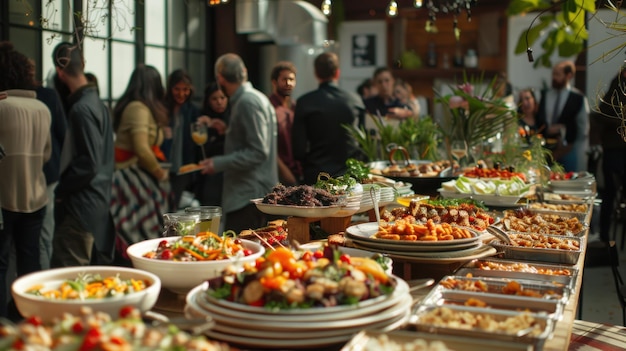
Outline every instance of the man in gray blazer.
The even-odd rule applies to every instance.
[[[266,225],[266,216],[256,209],[255,205],[250,202],[251,199],[263,197],[278,183],[277,154],[277,122],[274,108],[265,94],[254,88],[247,78],[247,67],[238,55],[230,53],[219,57],[215,64],[216,80],[230,100],[231,108],[230,121],[226,131],[224,155],[212,157],[201,162],[204,174],[224,173],[222,204],[225,220],[224,229],[239,232],[245,229],[255,229]]]

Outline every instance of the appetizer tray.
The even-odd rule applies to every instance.
[[[531,298],[519,296],[487,294],[478,295],[471,292],[463,291],[454,291],[439,289],[433,289],[420,303],[421,305],[432,306],[465,306],[469,308],[484,308],[517,312],[529,312],[533,314],[546,315],[555,322],[559,321],[562,317],[563,309],[563,304],[558,301],[546,299]]]
[[[453,275],[443,277],[432,291],[461,291],[471,293],[477,298],[484,296],[503,296],[512,298],[537,299],[551,300],[560,303],[565,303],[570,295],[569,288],[563,284],[551,282],[543,282],[531,280],[485,277],[469,277]]]
[[[533,280],[544,282],[554,282],[562,284],[568,287],[570,291],[574,291],[576,279],[578,274],[578,269],[571,266],[543,264],[539,263],[492,259],[485,259],[473,260],[467,263],[456,271],[454,275],[463,276],[470,274],[474,277],[490,277],[516,279]]]
[[[429,306],[419,305],[410,319],[410,323],[418,331],[429,333],[472,337],[478,339],[506,341],[532,345],[535,350],[541,350],[545,342],[549,337],[553,328],[553,320],[546,316],[542,315],[501,310],[472,308],[461,306]],[[491,326],[488,328],[483,328],[478,325],[479,320],[492,322],[480,324]]]
[[[484,339],[449,335],[435,334],[401,330],[384,333],[379,331],[369,330],[365,330],[355,335],[340,351],[375,351],[391,349],[401,349],[402,345],[419,343],[425,345],[434,345],[441,346],[436,350],[446,351],[453,350],[476,351],[492,350],[507,351],[532,351],[531,345],[517,343],[498,340]]]
[[[523,246],[516,246],[507,244],[497,240],[490,243],[499,252],[507,259],[534,261],[572,265],[576,264],[582,252],[582,245],[585,243],[583,238],[569,236],[567,237],[556,235],[537,235],[545,242],[561,242],[578,244],[567,248],[559,248],[559,245],[554,244],[554,248]],[[527,240],[533,245],[545,245],[539,241],[533,240],[529,234],[517,233],[508,234],[512,240],[522,239]]]

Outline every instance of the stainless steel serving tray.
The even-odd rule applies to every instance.
[[[519,330],[513,329],[509,332],[482,329],[477,327],[468,326],[464,327],[444,322],[436,324],[428,320],[426,315],[431,312],[437,309],[446,308],[454,315],[461,313],[467,313],[473,317],[483,318],[481,319],[489,318],[498,322],[502,322],[510,318],[519,318],[522,313],[512,311],[471,308],[460,306],[429,306],[421,305],[417,307],[409,320],[409,325],[413,326],[417,331],[440,334],[469,337],[491,340],[499,340],[533,345],[535,350],[541,350],[545,342],[549,337],[553,329],[553,320],[546,316],[529,314],[535,321],[540,333],[534,336],[529,334],[518,336],[516,334]]]
[[[590,214],[589,210],[588,212],[565,211],[554,210],[544,209],[539,209],[529,208],[528,210],[532,213],[538,214],[555,215],[565,218],[576,218],[587,228],[589,224],[588,218]]]
[[[571,291],[575,291],[575,284],[578,273],[578,269],[570,266],[542,264],[538,263],[493,259],[479,259],[468,262],[453,274],[461,276],[466,276],[470,274],[475,277],[491,277],[517,279],[534,280],[545,282],[554,282],[566,285]],[[490,262],[500,265],[508,266],[512,267],[516,265],[523,265],[539,270],[536,272],[527,272],[510,270],[486,269],[480,268],[481,264],[491,263]],[[545,270],[560,271],[567,270],[570,274],[566,275],[562,274],[541,273],[540,270]]]
[[[545,210],[527,209],[528,212],[534,215],[552,215],[559,216],[563,218],[575,218],[579,221],[582,226],[581,230],[561,235],[559,234],[546,234],[549,235],[557,235],[571,237],[583,237],[586,233],[588,229],[588,225],[585,219],[586,214],[576,212],[554,211],[549,210]],[[506,217],[502,217],[501,220],[494,224],[494,225],[508,233],[512,233],[516,231],[513,230],[509,230],[505,227],[505,223]],[[522,232],[525,233],[536,233],[534,232]]]
[[[442,342],[449,350],[478,351],[492,350],[505,351],[532,351],[531,345],[505,341],[488,339],[426,333],[411,331],[400,330],[384,333],[379,331],[369,330],[364,330],[353,337],[340,351],[358,351],[367,350],[368,343],[384,335],[387,340],[396,344],[406,344],[414,342],[416,340],[422,340],[430,344],[434,342]],[[380,345],[376,344],[370,350],[375,348],[380,351]]]
[[[434,306],[447,306],[451,305],[456,306],[464,306],[470,308],[503,310],[519,312],[529,312],[533,314],[542,315],[546,316],[556,322],[560,320],[562,316],[564,304],[556,300],[533,298],[522,296],[494,294],[477,294],[472,292],[456,290],[445,290],[438,286],[430,291],[428,295],[420,302],[421,305]],[[475,299],[485,303],[485,307],[466,305],[470,299]]]
[[[564,284],[551,282],[542,282],[534,280],[488,277],[468,277],[457,275],[449,275],[442,278],[433,290],[450,291],[465,291],[472,292],[478,298],[485,295],[516,296],[530,298],[552,300],[562,303],[566,303],[570,295],[570,288]],[[444,285],[447,279],[461,282],[462,284],[475,285],[483,282],[487,287],[487,291],[472,291],[463,289],[449,288]],[[541,296],[516,295],[503,293],[503,289],[511,282],[517,282],[520,286],[520,290],[533,291]]]
[[[578,243],[578,250],[561,249],[518,246],[509,245],[498,240],[493,241],[489,244],[492,246],[507,259],[545,262],[552,263],[573,265],[577,263],[582,251],[584,244],[584,239],[579,237],[552,235],[542,235],[549,238],[574,241]],[[530,235],[525,233],[510,233],[509,236],[512,237],[522,235]]]

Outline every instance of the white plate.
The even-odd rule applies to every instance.
[[[389,254],[389,256],[396,260],[405,262],[418,263],[441,264],[448,264],[468,261],[473,259],[477,259],[492,256],[496,254],[497,250],[493,247],[489,245],[482,245],[475,249],[464,253],[464,256],[450,257],[449,253],[441,253],[440,257],[428,257],[412,256],[404,254]]]
[[[296,340],[258,338],[227,334],[210,330],[204,333],[204,334],[213,339],[220,340],[240,346],[259,348],[284,349],[305,348],[309,349],[320,348],[327,346],[339,344],[343,344],[352,338],[355,332],[345,335],[330,337],[296,339]],[[376,324],[371,325],[383,332],[387,332],[398,328],[404,324],[410,314],[410,309],[403,306],[403,315],[391,321],[387,324],[381,327]],[[406,304],[410,305],[410,299]]]
[[[435,252],[438,253],[452,251],[456,251],[475,248],[480,244],[482,238],[478,238],[473,242],[449,245],[445,246],[419,246],[421,247],[408,246],[402,242],[400,242],[396,245],[384,243],[377,243],[369,241],[352,238],[352,242],[363,249],[367,249],[385,253],[390,252],[401,252],[423,254]]]
[[[359,327],[366,327],[371,324],[376,323],[395,318],[401,315],[409,308],[406,307],[410,304],[411,296],[405,293],[402,298],[398,300],[388,308],[382,311],[352,318],[346,318],[333,320],[311,321],[307,321],[307,316],[301,315],[293,319],[302,321],[299,323],[292,321],[277,321],[271,318],[264,320],[254,320],[238,317],[221,315],[210,311],[202,310],[204,314],[213,318],[217,324],[223,324],[231,326],[254,330],[262,330],[272,332],[280,331],[281,332],[324,330],[331,329],[341,329]]]
[[[340,313],[356,309],[360,309],[375,305],[408,291],[408,285],[401,279],[395,276],[390,276],[391,279],[395,279],[397,283],[396,288],[391,295],[385,295],[370,299],[361,301],[356,305],[340,306],[300,309],[280,310],[276,311],[256,306],[251,306],[220,299],[217,299],[207,295],[207,299],[212,303],[233,310],[237,310],[254,314],[263,314],[267,316],[285,315],[290,316],[306,316],[318,314],[327,314]],[[203,287],[206,285],[202,284],[198,287]]]
[[[287,216],[304,217],[310,218],[311,217],[328,217],[334,215],[342,209],[342,206],[338,205],[326,206],[317,206],[313,207],[301,206],[266,204],[262,203],[262,199],[253,199],[252,201],[260,211],[267,214]]]
[[[370,222],[368,223],[364,223],[351,226],[346,229],[346,236],[354,240],[361,241],[367,241],[371,243],[377,243],[393,245],[395,246],[402,245],[407,248],[408,251],[418,247],[433,247],[468,244],[477,243],[480,239],[474,230],[468,228],[473,236],[472,238],[460,239],[456,239],[448,241],[404,241],[381,239],[371,237],[378,231],[379,227],[378,222]]]
[[[250,309],[245,309],[246,305],[231,303],[223,304],[224,300],[218,300],[207,295],[206,292],[206,285],[200,285],[192,290],[187,296],[186,300],[188,304],[200,308],[204,313],[208,312],[223,316],[237,318],[245,320],[258,320],[264,322],[270,322],[288,323],[298,326],[305,324],[309,327],[311,322],[327,322],[331,320],[342,320],[353,318],[361,317],[378,312],[394,305],[407,296],[409,292],[409,287],[405,281],[398,279],[398,284],[393,293],[383,299],[365,306],[361,304],[349,306],[341,306],[326,308],[314,308],[317,309],[326,309],[334,312],[314,314],[306,313],[310,310],[289,310],[293,313],[287,314],[279,314],[263,309],[269,313],[258,313],[258,311]],[[265,329],[263,326],[256,329]],[[240,308],[242,305],[244,309]]]
[[[490,206],[519,206],[524,205],[517,202],[523,197],[522,195],[510,196],[490,194],[468,194],[451,191],[444,190],[443,188],[437,189],[443,198],[452,198],[459,199],[468,198],[473,199],[484,202],[485,205]]]
[[[423,252],[419,252],[412,250],[399,250],[377,249],[382,253],[392,256],[405,256],[409,257],[432,258],[450,258],[465,257],[469,255],[472,255],[483,250],[486,245],[481,243],[479,243],[469,248],[459,250],[449,251]],[[359,248],[368,248],[361,245],[361,243],[356,242],[353,244]],[[371,248],[369,249],[376,250],[375,248]]]

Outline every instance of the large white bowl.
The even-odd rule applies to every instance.
[[[18,278],[12,285],[12,294],[18,310],[23,317],[38,316],[44,321],[48,322],[60,317],[66,312],[78,316],[82,307],[89,307],[95,311],[105,312],[114,317],[118,316],[121,308],[125,306],[132,306],[143,312],[151,309],[157,301],[161,287],[161,280],[154,274],[136,269],[113,266],[81,266],[52,269],[36,272]],[[104,278],[117,275],[123,280],[134,279],[146,281],[149,285],[145,290],[116,297],[90,300],[53,300],[26,293],[27,290],[38,284],[51,287],[59,286],[64,280],[73,280],[82,274],[98,274]]]
[[[161,279],[162,286],[178,294],[185,294],[205,280],[220,276],[225,267],[234,263],[251,263],[264,254],[265,250],[262,245],[249,240],[241,239],[242,245],[253,252],[251,255],[235,259],[204,261],[184,262],[145,258],[143,255],[150,251],[154,251],[162,240],[166,240],[171,243],[176,241],[181,237],[167,237],[147,240],[133,244],[127,249],[127,253],[131,260],[134,267],[140,269],[153,273]]]

